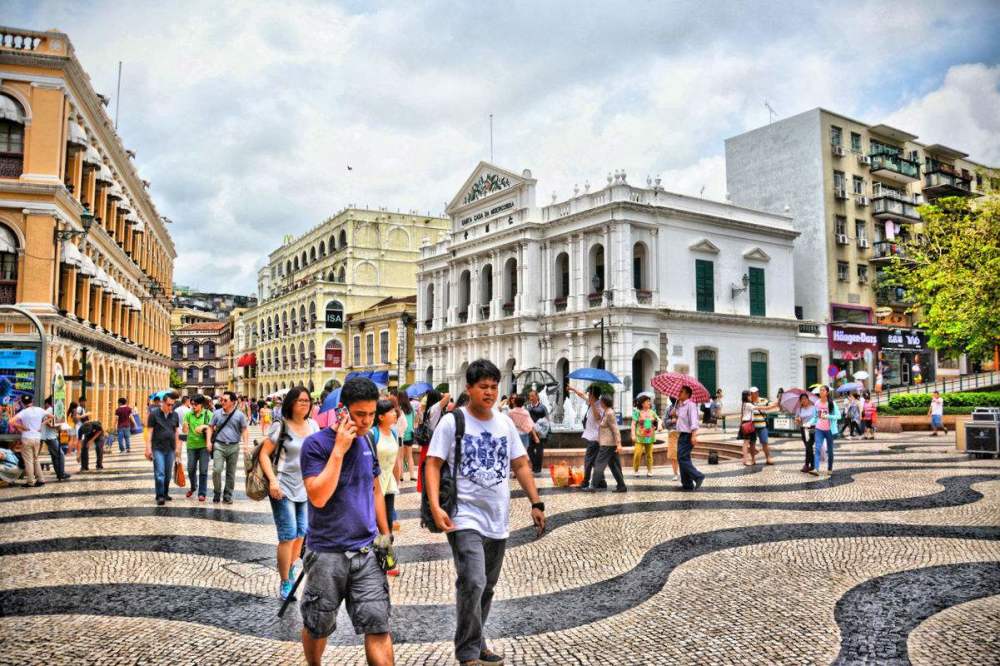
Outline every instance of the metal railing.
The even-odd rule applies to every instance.
[[[942,393],[967,391],[995,386],[1000,386],[1000,371],[990,371],[981,373],[962,375],[920,384],[894,387],[886,387],[876,399],[876,404],[887,404],[891,396],[913,393],[930,393],[937,391]]]

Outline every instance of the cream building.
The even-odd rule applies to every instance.
[[[170,363],[169,315],[175,247],[149,194],[105,109],[104,101],[94,90],[65,33],[0,28],[0,301],[29,309],[42,321],[49,341],[48,374],[57,362],[70,377],[85,375],[87,387],[79,380],[69,380],[67,397],[74,401],[86,390],[90,410],[107,425],[120,396],[141,405],[150,391],[168,387]],[[11,318],[5,319],[6,333],[20,333],[24,325]]]
[[[413,295],[401,298],[389,297],[364,310],[348,315],[346,319],[345,336],[348,345],[345,363],[347,372],[387,373],[387,385],[390,389],[414,383],[414,339],[416,327],[417,296]]]
[[[317,391],[331,378],[344,379],[348,341],[344,333],[345,317],[368,308],[387,297],[404,298],[415,294],[417,260],[423,243],[437,243],[450,226],[447,220],[426,215],[354,208],[348,208],[297,238],[288,238],[284,244],[269,255],[267,265],[258,272],[258,305],[241,316],[246,343],[240,354],[255,354],[257,397],[268,395],[278,390],[300,384]]]
[[[628,405],[633,395],[649,388],[653,376],[667,369],[696,375],[711,390],[722,387],[728,397],[753,384],[772,397],[779,387],[801,386],[824,365],[825,337],[816,323],[795,319],[792,247],[797,235],[788,218],[665,191],[658,181],[648,180],[645,187],[629,184],[624,173],[609,174],[606,186],[577,188],[570,198],[545,205],[535,204],[536,181],[528,170],[518,174],[481,162],[447,208],[452,222],[451,234],[442,243],[425,245],[418,272],[417,381],[449,382],[455,394],[462,388],[467,364],[480,356],[494,361],[503,373],[502,392],[510,393],[518,371],[540,366],[562,382],[574,368],[603,366],[622,379],[622,405]]]
[[[900,250],[897,241],[920,233],[919,205],[943,196],[978,197],[986,191],[992,171],[968,158],[967,152],[940,144],[920,142],[915,134],[883,124],[871,125],[818,107],[726,140],[727,190],[733,203],[790,216],[800,234],[795,247],[796,288],[795,303],[803,317],[846,327],[870,327],[866,334],[876,335],[880,326],[918,337],[905,292],[883,285],[881,271]],[[935,376],[932,350],[916,348],[905,350],[892,349],[887,384],[908,384],[915,355],[919,354],[925,381]],[[832,360],[850,370],[866,369],[874,374],[874,363],[847,349],[836,349]]]

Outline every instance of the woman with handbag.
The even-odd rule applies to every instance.
[[[313,402],[305,387],[293,387],[286,394],[281,406],[282,419],[271,426],[261,447],[259,464],[267,480],[270,503],[278,538],[277,555],[277,564],[280,577],[280,595],[282,599],[287,599],[294,585],[296,574],[294,563],[299,557],[308,526],[308,499],[303,480],[300,464],[300,452],[305,439],[320,429],[309,416]]]
[[[743,462],[744,466],[751,466],[755,464],[756,449],[756,431],[754,425],[754,412],[755,410],[750,391],[744,390],[741,395],[740,438],[743,440],[742,451]]]
[[[832,473],[833,463],[833,442],[838,433],[838,424],[841,414],[836,402],[830,395],[829,386],[820,386],[819,401],[815,407],[815,413],[809,421],[809,425],[815,428],[814,467],[809,473],[819,477],[821,460],[825,457],[828,465],[827,474]]]

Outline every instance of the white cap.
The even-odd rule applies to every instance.
[[[757,387],[753,386],[748,390],[752,393],[759,393],[759,389]]]

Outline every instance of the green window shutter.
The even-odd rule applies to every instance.
[[[698,311],[705,312],[714,312],[714,263],[711,261],[698,259],[696,262],[696,307]]]
[[[765,276],[764,269],[751,267],[749,270],[749,280],[750,316],[766,316],[765,295]]]
[[[806,362],[805,369],[805,387],[807,388],[819,382],[819,371],[818,362],[811,359]]]
[[[769,395],[768,386],[768,358],[766,353],[760,352],[752,352],[750,355],[750,375],[751,385],[757,387],[762,397],[766,397]]]
[[[714,395],[717,389],[717,374],[716,355],[714,351],[710,350],[699,350],[697,353],[697,380],[707,389],[710,394]]]

